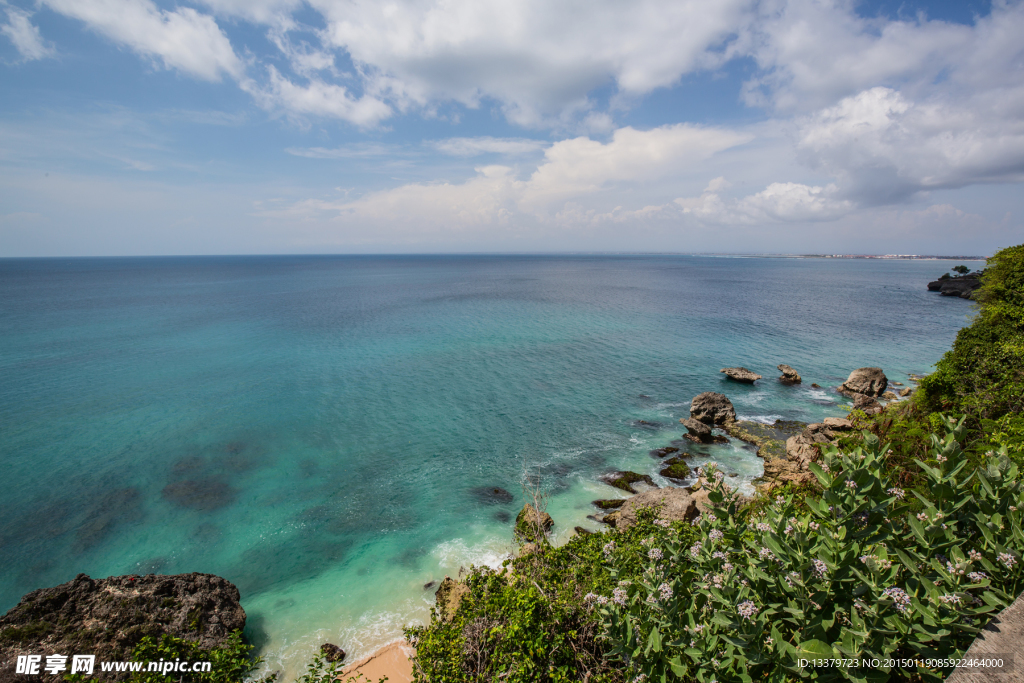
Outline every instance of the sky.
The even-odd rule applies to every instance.
[[[828,0],[89,0],[0,0],[0,257],[178,254],[542,252],[827,253],[984,255],[1024,240],[1024,1]]]

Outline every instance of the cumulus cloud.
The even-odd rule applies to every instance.
[[[275,67],[269,66],[268,71],[269,79],[267,84],[261,86],[254,81],[243,82],[243,87],[253,95],[262,107],[272,110],[279,109],[289,114],[323,116],[341,119],[362,127],[373,126],[391,115],[392,109],[381,100],[366,94],[360,97],[354,97],[346,87],[326,82],[315,77],[310,78],[307,85],[300,85],[281,75]]]
[[[1018,182],[1024,179],[1024,122],[1020,118],[993,116],[992,110],[981,112],[972,107],[937,99],[916,104],[891,88],[876,87],[843,100],[803,121],[798,146],[808,163],[836,177],[850,195],[865,203],[880,204],[902,201],[915,193],[927,190],[961,187],[981,182]]]
[[[0,1],[0,10],[6,14],[7,22],[0,25],[0,30],[11,42],[18,51],[23,61],[31,61],[54,56],[57,52],[48,42],[43,39],[37,26],[33,25],[30,20],[32,14],[26,11],[9,5],[5,2]]]
[[[219,81],[224,74],[237,78],[242,74],[243,64],[234,51],[226,35],[222,32],[214,19],[188,7],[180,7],[172,11],[162,10],[149,0],[42,0],[43,4],[60,13],[84,22],[89,28],[142,55],[160,60],[167,69],[176,69],[207,81]]]
[[[313,0],[310,4],[324,16],[328,44],[349,54],[354,62],[364,66],[374,86],[398,100],[420,105],[449,99],[474,108],[485,97],[500,102],[510,120],[525,126],[557,125],[566,111],[586,113],[591,107],[587,96],[594,89],[611,82],[627,93],[644,93],[674,83],[683,74],[723,63],[750,0],[725,0],[711,4],[698,0],[617,2],[613,0],[561,3],[533,0],[511,3],[500,0],[456,0],[444,3],[407,0],[382,3],[371,0]]]
[[[739,224],[754,225],[783,222],[827,221],[836,219],[849,213],[855,207],[851,201],[837,197],[838,188],[833,184],[823,187],[790,182],[769,184],[763,191],[735,200],[724,199],[719,192],[729,186],[724,178],[717,178],[710,183],[700,197],[675,199],[675,203],[683,212],[705,223],[718,224]]]

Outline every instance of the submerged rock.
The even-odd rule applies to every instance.
[[[861,394],[871,397],[881,396],[887,389],[888,381],[882,369],[877,367],[864,367],[851,372],[847,380],[838,388],[839,392],[852,397],[853,394]]]
[[[212,511],[226,506],[233,502],[236,492],[225,482],[214,479],[203,479],[201,480],[188,480],[171,483],[164,487],[162,494],[165,499],[180,507],[193,509],[201,511]]]
[[[785,364],[781,364],[776,367],[782,372],[782,374],[779,379],[780,382],[787,384],[798,384],[802,382],[802,378],[796,370],[790,366]]]
[[[488,487],[478,487],[471,490],[472,495],[483,505],[491,505],[508,504],[513,501],[513,495],[505,489],[498,487]]]
[[[811,386],[812,388],[816,388],[820,389],[822,387],[816,383],[812,383]]]
[[[630,471],[617,471],[604,475],[601,479],[612,486],[631,493],[637,493],[637,491],[632,485],[639,482],[645,483],[653,488],[658,488],[650,476],[640,474]]]
[[[736,413],[732,404],[725,395],[714,392],[703,392],[692,399],[690,409],[690,417],[711,426],[722,426],[736,421]]]
[[[27,593],[0,621],[0,682],[23,680],[12,672],[17,655],[42,653],[95,654],[97,660],[129,660],[135,646],[147,635],[157,640],[165,634],[197,641],[201,648],[208,650],[222,644],[232,632],[245,628],[246,615],[239,602],[239,590],[231,583],[216,575],[192,573],[176,575],[118,576],[95,580],[82,573],[68,583]],[[63,681],[62,677],[43,673],[37,679],[52,682]],[[128,678],[126,674],[112,676],[118,680]]]
[[[649,451],[649,454],[653,456],[662,458],[672,454],[680,451],[679,447],[669,446],[665,447],[656,449]]]
[[[730,368],[724,368],[719,371],[725,373],[728,379],[738,382],[752,384],[756,381],[762,379],[762,376],[743,367],[734,367]]]

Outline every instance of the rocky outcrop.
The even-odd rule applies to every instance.
[[[659,472],[660,476],[676,480],[682,480],[688,478],[691,472],[690,468],[681,456],[677,456],[665,461],[665,467]]]
[[[223,643],[231,633],[245,627],[246,615],[239,602],[239,590],[231,583],[216,575],[192,573],[177,575],[118,576],[95,580],[84,574],[67,583],[30,592],[0,620],[0,682],[17,681],[13,666],[19,654],[93,654],[97,661],[128,660],[135,646],[147,635],[157,639],[166,634],[195,641],[204,649],[211,649]],[[44,673],[37,680],[57,682],[63,678]],[[124,673],[114,679],[128,678]]]
[[[885,400],[890,401],[897,400],[898,398],[897,394],[891,391],[887,391],[882,394],[881,398]]]
[[[342,648],[330,643],[325,643],[321,645],[320,651],[327,662],[334,663],[342,662],[346,658],[347,654]]]
[[[690,492],[683,488],[664,488],[655,490],[650,490],[629,498],[619,510],[606,516],[603,521],[613,526],[618,530],[627,529],[636,523],[638,510],[647,507],[658,507],[658,517],[671,521],[681,520],[689,521],[695,518],[698,513],[697,504]]]
[[[662,458],[675,453],[679,452],[679,448],[671,446],[656,449],[649,451],[649,454],[655,457]]]
[[[601,499],[592,501],[592,504],[603,510],[610,510],[617,509],[623,505],[627,499]]]
[[[554,524],[554,522],[550,515],[544,511],[540,511],[531,504],[527,503],[516,517],[515,526],[515,533],[526,540],[541,540],[550,531]]]
[[[779,379],[779,381],[785,384],[798,384],[802,382],[802,378],[796,370],[787,364],[781,364],[776,367],[782,374]]]
[[[813,476],[808,467],[810,463],[818,460],[820,456],[820,445],[833,442],[840,434],[853,428],[852,422],[847,419],[829,417],[818,423],[809,424],[800,434],[789,437],[786,442],[785,454],[780,457],[766,458],[764,465],[764,478],[771,483],[780,483],[789,482],[800,483],[812,480]]]
[[[711,426],[723,426],[736,421],[736,413],[732,404],[725,395],[713,392],[703,392],[692,399],[690,409],[690,417]]]
[[[929,291],[938,291],[942,296],[957,297],[967,299],[975,299],[975,293],[981,286],[981,272],[975,272],[959,276],[950,276],[947,274],[935,281],[929,282],[927,287]]]
[[[719,371],[725,373],[728,379],[742,383],[752,384],[756,381],[762,379],[762,376],[747,369],[742,367],[734,367],[730,368],[724,368]]]
[[[447,576],[446,576],[439,587],[435,595],[435,599],[439,615],[443,621],[450,621],[457,611],[463,597],[470,592],[466,585]]]
[[[601,479],[610,485],[630,493],[638,493],[633,485],[637,483],[643,483],[653,488],[657,488],[657,486],[649,475],[644,475],[630,471],[617,471],[602,476]]]
[[[868,415],[878,414],[883,408],[881,404],[873,398],[862,394],[855,395],[853,409],[861,411]]]
[[[913,393],[913,389],[908,387],[903,389],[899,392],[899,396],[904,398],[909,396]]]
[[[713,434],[711,427],[704,423],[691,417],[680,419],[680,421],[686,428],[688,433],[683,435],[683,438],[696,443],[727,443],[729,440],[722,436]]]
[[[1024,680],[1024,672],[1021,667],[1024,662],[1024,594],[989,622],[964,654],[962,658],[971,660],[996,658],[1004,660],[1004,668],[973,669],[969,668],[958,668],[946,679],[948,683],[1018,683]]]
[[[888,381],[882,369],[877,367],[865,367],[852,371],[847,380],[838,388],[839,392],[851,397],[855,394],[861,394],[871,397],[881,396],[887,389]]]

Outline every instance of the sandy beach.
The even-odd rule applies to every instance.
[[[378,650],[372,654],[347,666],[342,671],[340,681],[347,681],[362,675],[361,681],[376,683],[386,675],[388,683],[409,683],[414,679],[411,658],[415,651],[407,641],[396,641]]]

